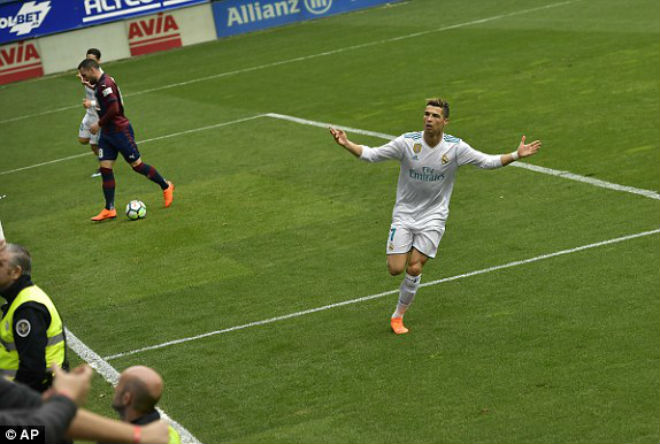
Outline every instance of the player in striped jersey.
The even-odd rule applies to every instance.
[[[469,164],[486,169],[493,169],[505,166],[516,160],[537,154],[542,142],[537,140],[527,144],[524,135],[516,151],[509,154],[488,155],[474,149],[462,140],[444,133],[444,129],[449,122],[449,105],[443,98],[428,99],[424,113],[424,130],[405,134],[378,148],[372,148],[351,142],[343,130],[330,128],[330,132],[338,144],[360,159],[369,162],[377,162],[387,160],[398,160],[401,164],[397,188],[397,193],[387,245],[387,263],[390,274],[397,275],[407,272],[400,287],[398,304],[390,320],[392,330],[398,335],[409,332],[403,323],[403,316],[413,301],[420,284],[423,267],[429,258],[434,258],[440,241],[444,233],[449,210],[449,203],[458,167]]]
[[[84,145],[89,144],[94,156],[98,158],[98,144],[100,133],[92,134],[89,129],[92,124],[98,121],[99,117],[98,114],[94,88],[90,83],[84,80],[79,72],[76,73],[85,89],[85,97],[83,100],[83,106],[86,111],[79,128],[78,141]],[[101,53],[99,49],[91,48],[86,51],[86,57],[100,63],[101,57]],[[97,177],[101,175],[100,170],[97,169],[92,175],[92,177]]]

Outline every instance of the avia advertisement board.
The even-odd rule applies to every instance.
[[[31,0],[23,2],[0,4],[0,44],[12,41],[19,40],[61,32],[146,14],[150,14],[181,7],[204,3],[210,0]]]
[[[40,54],[38,48],[37,42],[23,42],[21,41],[0,47],[0,85],[30,78],[42,76],[44,71]]]
[[[254,31],[287,24],[375,6],[395,2],[400,0],[221,0],[213,3],[213,12],[216,25],[217,36],[222,37]]]

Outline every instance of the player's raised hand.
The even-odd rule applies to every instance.
[[[537,153],[540,148],[542,144],[540,140],[536,140],[528,144],[525,143],[527,137],[523,135],[519,146],[517,150],[518,155],[522,158],[531,156]]]
[[[87,109],[91,107],[92,104],[90,99],[84,98],[82,102],[83,103],[83,107]]]
[[[341,146],[346,146],[348,142],[348,139],[346,134],[343,130],[330,127],[329,130],[335,141],[335,142]]]

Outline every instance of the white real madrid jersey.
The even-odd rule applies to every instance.
[[[460,139],[447,134],[443,135],[442,141],[433,148],[424,142],[423,132],[410,132],[402,135],[378,148],[363,147],[361,159],[368,162],[377,162],[391,159],[400,161],[400,171],[398,180],[396,201],[394,206],[392,220],[393,224],[400,223],[415,229],[436,228],[443,228],[449,212],[449,203],[453,188],[458,167],[469,164],[488,169],[502,167],[501,155],[489,155],[476,150]]]
[[[96,102],[95,91],[87,86],[84,86],[85,90],[85,96],[86,98],[94,103]],[[90,107],[86,109],[86,113],[97,120],[98,120],[98,112],[96,106],[90,106]]]

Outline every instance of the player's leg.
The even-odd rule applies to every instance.
[[[79,143],[85,145],[89,144],[92,152],[96,159],[98,157],[98,143],[100,132],[97,132],[97,134],[92,134],[89,130],[90,125],[95,121],[87,114],[86,113],[80,125],[79,131],[78,138]],[[100,175],[100,170],[96,170],[90,177],[96,177]]]
[[[424,266],[428,259],[435,257],[437,250],[443,231],[437,230],[431,230],[416,233],[414,237],[413,247],[408,258],[405,276],[400,286],[398,304],[392,316],[391,325],[396,334],[403,334],[409,331],[403,324],[403,317],[406,312],[413,302],[421,282],[421,277]]]
[[[401,274],[406,268],[413,245],[414,238],[412,232],[405,227],[398,224],[393,224],[390,229],[387,244],[387,264],[389,273],[394,276]],[[408,332],[403,325],[402,316],[397,316],[393,315],[390,320],[390,324],[393,331],[398,334],[402,334]]]
[[[409,254],[413,245],[413,233],[400,223],[393,223],[390,228],[388,235],[386,250],[387,256],[387,264],[389,273],[393,276],[401,274],[405,270]]]
[[[94,156],[98,159],[99,155],[99,139],[101,134],[101,130],[95,134],[92,134],[89,142],[91,150]],[[100,168],[92,174],[91,177],[97,177],[101,175]]]
[[[399,297],[396,309],[392,316],[394,318],[401,317],[401,319],[412,303],[421,282],[421,276],[423,267],[429,258],[425,255],[413,247],[408,259],[405,276],[400,286]]]
[[[164,196],[165,208],[171,205],[173,198],[174,185],[170,182],[165,180],[154,167],[143,162],[134,139],[133,127],[129,125],[128,127],[119,133],[123,139],[121,151],[124,158],[131,166],[135,172],[143,175],[160,186],[163,191]]]
[[[99,144],[99,168],[102,179],[102,188],[105,200],[105,207],[98,215],[91,218],[92,221],[101,221],[107,219],[111,219],[116,217],[116,210],[114,205],[115,191],[115,180],[113,170],[113,166],[118,154],[112,142],[111,136],[102,135]]]

